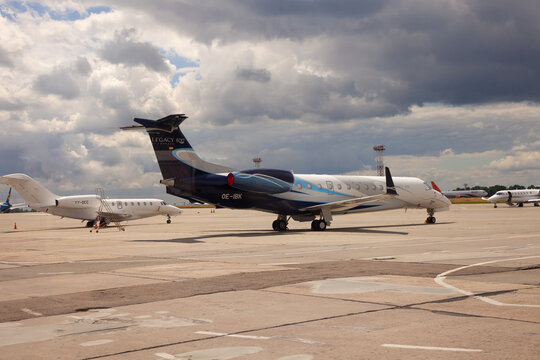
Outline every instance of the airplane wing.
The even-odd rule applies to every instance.
[[[315,205],[300,209],[302,211],[308,211],[312,212],[316,210],[320,210],[324,212],[341,211],[346,211],[351,209],[361,204],[380,201],[395,197],[397,194],[393,180],[390,171],[388,167],[385,168],[386,182],[386,186],[387,190],[386,193],[382,194],[343,200],[322,204]]]
[[[25,208],[28,208],[29,207],[28,204],[24,203],[20,203],[18,204],[12,204],[10,208],[10,210]]]
[[[397,195],[393,194],[387,194],[383,194],[349,199],[322,204],[311,206],[304,208],[298,210],[303,211],[310,211],[312,212],[316,210],[329,210],[333,212],[342,211],[346,211],[351,209],[357,206],[362,204],[380,201],[388,199]]]
[[[101,217],[109,219],[111,221],[122,221],[126,220],[131,217],[131,214],[123,213],[121,213],[101,212]]]
[[[526,201],[528,202],[540,202],[540,198],[536,198],[538,199],[530,199]]]

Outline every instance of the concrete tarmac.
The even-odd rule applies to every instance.
[[[537,359],[540,352],[540,208],[455,204],[448,212],[436,213],[437,224],[424,225],[425,211],[411,210],[337,216],[326,232],[311,232],[309,223],[289,222],[289,231],[280,234],[270,229],[274,215],[252,211],[189,209],[168,224],[162,216],[129,222],[123,232],[111,227],[92,233],[79,221],[35,213],[0,215],[0,359],[259,359],[292,360],[327,359]]]

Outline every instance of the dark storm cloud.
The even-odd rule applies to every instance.
[[[413,104],[440,103],[455,105],[501,102],[540,101],[540,11],[537,0],[520,0],[510,3],[504,0],[454,1],[413,0],[409,1],[289,1],[249,1],[245,0],[209,1],[198,3],[159,1],[150,3],[118,0],[118,2],[147,12],[156,18],[201,42],[209,44],[216,42],[225,44],[240,41],[257,42],[275,39],[289,39],[303,47],[310,39],[325,45],[306,54],[295,54],[301,62],[306,55],[330,72],[348,79],[354,84],[357,94],[353,99],[368,100],[371,110],[351,109],[351,116],[361,118],[367,113],[382,116],[390,116],[400,113],[407,113]],[[312,92],[329,91],[324,86]]]
[[[124,64],[130,66],[136,66],[141,65],[151,70],[158,72],[165,72],[169,70],[165,61],[165,57],[161,55],[158,48],[150,43],[146,42],[138,42],[132,39],[136,32],[134,29],[127,29],[116,33],[114,40],[105,43],[101,51],[101,56],[106,60],[114,64]]]

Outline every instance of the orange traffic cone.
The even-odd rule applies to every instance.
[[[15,221],[14,226],[14,230],[17,230],[17,226]]]

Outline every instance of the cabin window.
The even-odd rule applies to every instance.
[[[318,189],[322,189],[322,185],[320,184],[318,184]]]
[[[349,184],[347,184],[347,190],[351,190],[351,185]]]
[[[140,202],[137,202],[137,206],[140,206]]]
[[[356,184],[356,186],[355,186],[357,191],[360,191],[361,187],[360,184]]]
[[[145,203],[147,202],[142,203],[144,204],[144,206],[148,205]]]
[[[126,202],[123,204],[126,206],[128,206],[128,203]]]
[[[298,183],[297,186],[299,189],[302,189],[302,184],[300,183]]]
[[[364,185],[366,190],[369,190],[369,186],[370,185],[366,184]]]
[[[312,185],[308,183],[307,186],[308,189],[312,189]]]
[[[377,188],[375,184],[373,184],[372,187],[373,190],[376,190]]]
[[[342,188],[342,185],[341,184],[337,184],[338,191],[339,190],[343,189]]]
[[[151,203],[153,202],[148,203],[150,204],[150,206],[154,205]]]
[[[134,202],[131,202],[131,205],[134,206]]]

